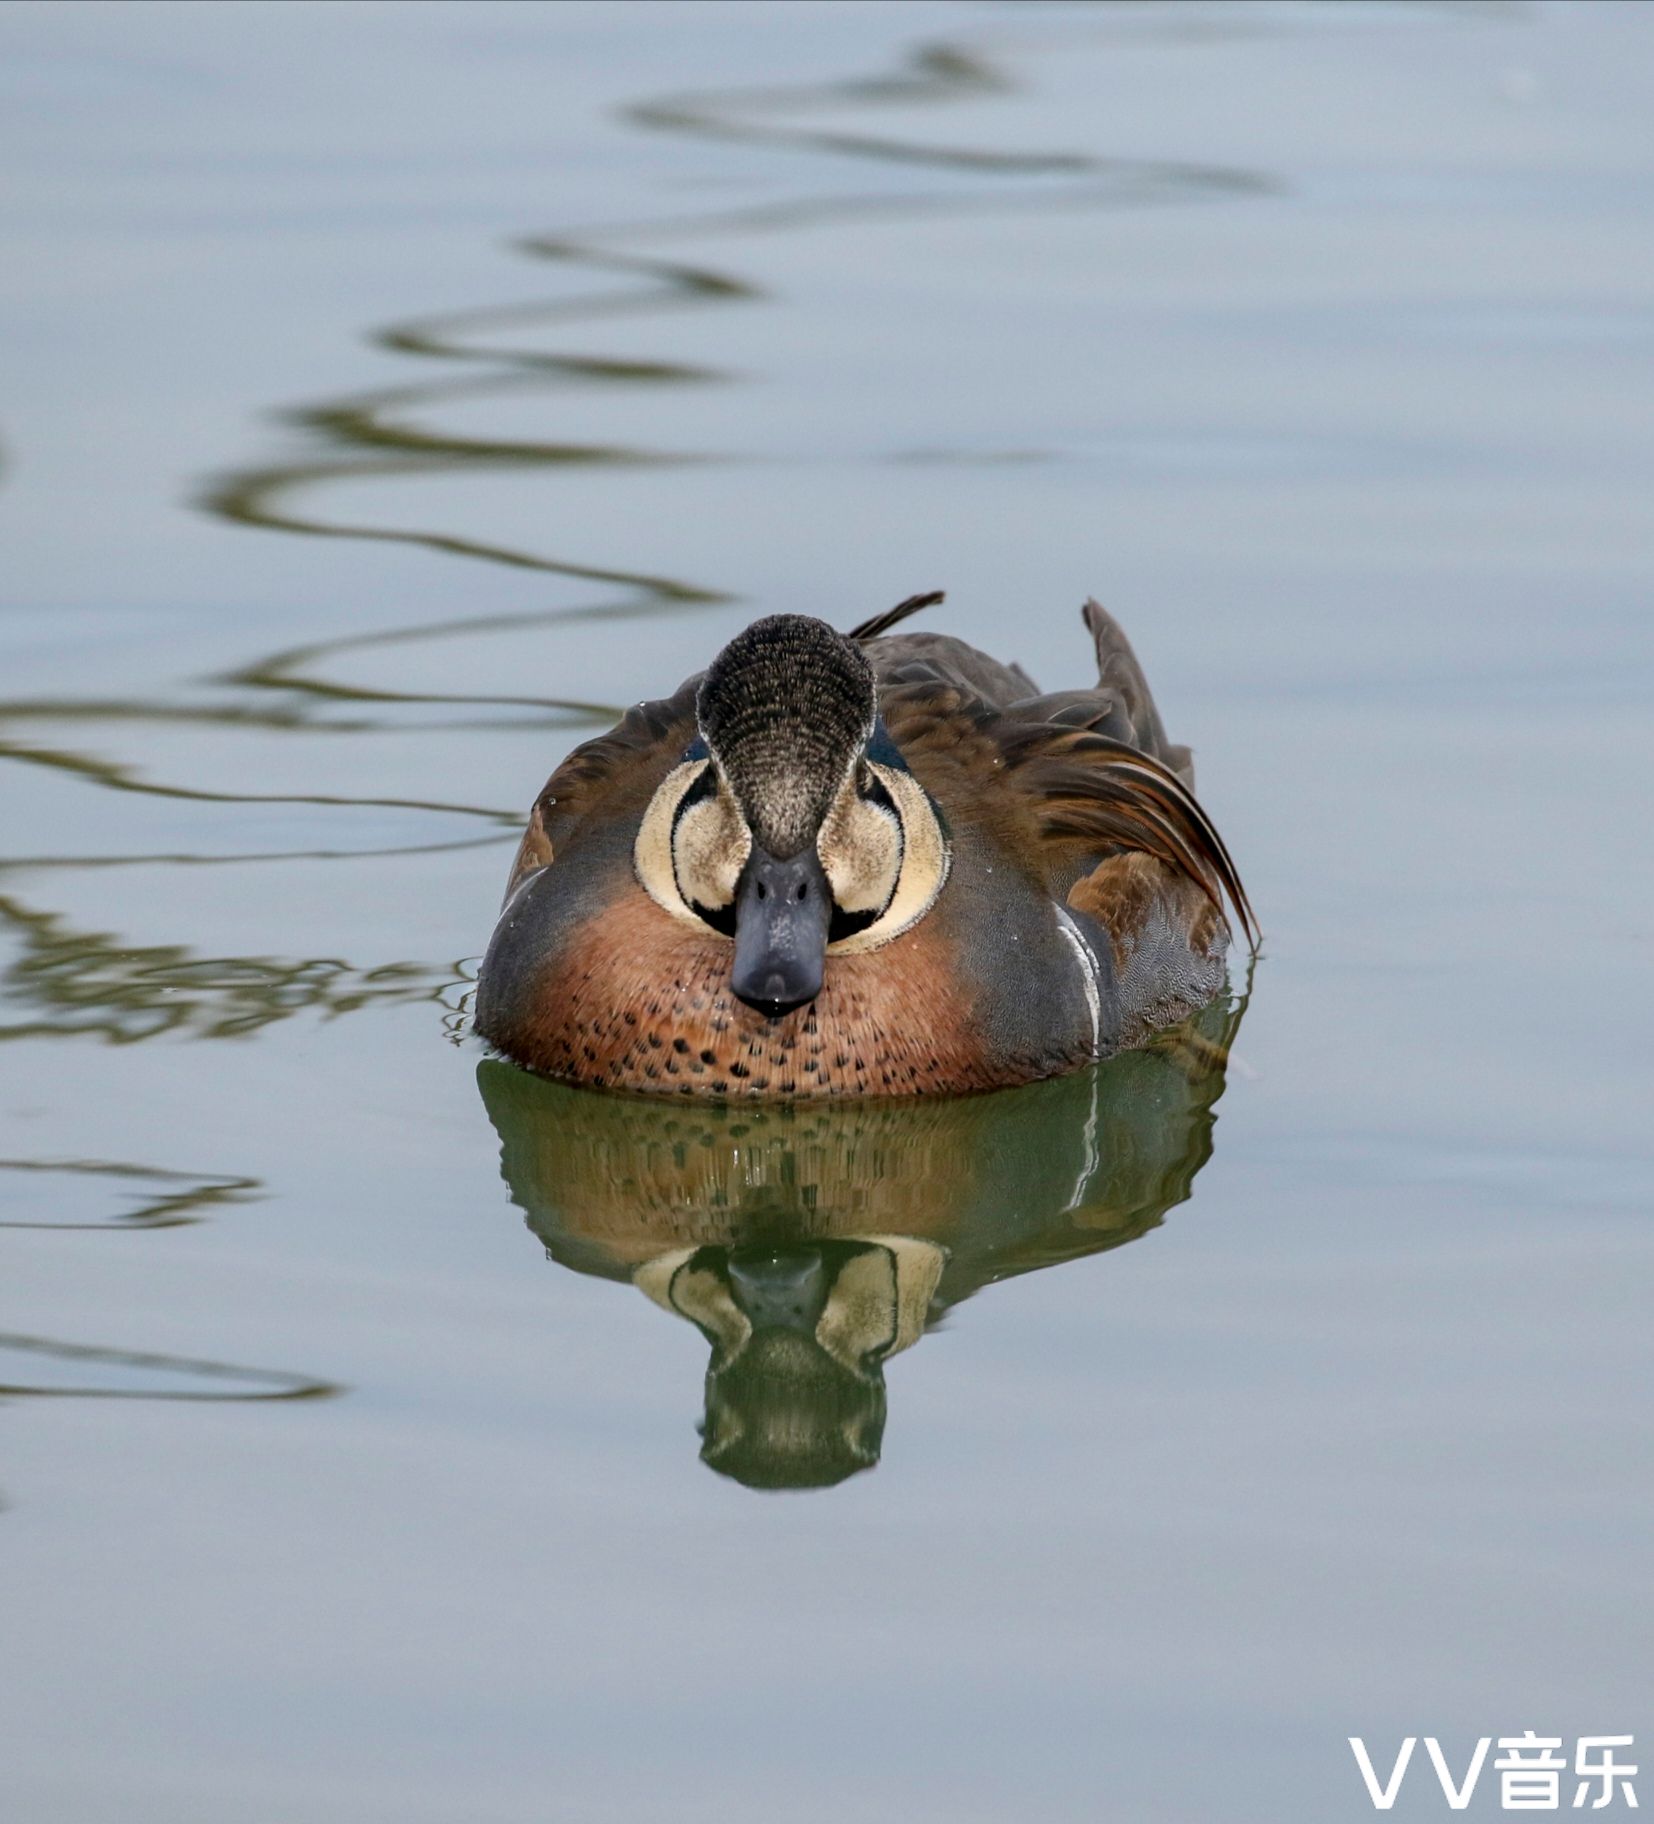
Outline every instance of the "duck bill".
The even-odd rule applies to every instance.
[[[780,861],[754,845],[737,886],[733,992],[772,1020],[813,999],[821,991],[832,904],[829,886],[813,844],[797,857]]]

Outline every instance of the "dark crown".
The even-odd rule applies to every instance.
[[[697,698],[698,727],[728,780],[756,843],[780,860],[798,855],[814,840],[843,777],[872,734],[877,710],[873,671],[861,648],[820,620],[796,615],[777,615],[756,622],[728,644],[709,666]]]

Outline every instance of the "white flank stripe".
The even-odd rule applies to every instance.
[[[1082,981],[1091,1024],[1092,1054],[1094,1058],[1100,1054],[1101,1015],[1100,994],[1095,959],[1070,914],[1062,906],[1055,906],[1059,930],[1072,947],[1081,966]]]

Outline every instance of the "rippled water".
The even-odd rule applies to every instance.
[[[1654,11],[1629,5],[903,5],[7,7],[1,20],[0,807],[0,1505],[0,1815],[34,1820],[1060,1819],[1368,1816],[1344,1738],[1631,1731],[1650,1753],[1650,847],[1654,409]],[[698,666],[746,618],[786,607],[849,622],[926,587],[949,589],[946,624],[1058,687],[1085,675],[1077,603],[1096,590],[1128,626],[1268,932],[1256,978],[1176,1046],[1014,1095],[902,1111],[640,1111],[524,1079],[467,1038],[465,1000],[525,806],[567,745]],[[1433,1786],[1412,1783],[1396,1815],[1440,1815]]]

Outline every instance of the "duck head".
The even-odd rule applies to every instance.
[[[881,726],[874,670],[859,645],[817,619],[785,614],[756,622],[727,645],[706,672],[696,700],[698,737],[656,792],[641,823],[635,851],[637,876],[657,903],[732,940],[731,988],[740,999],[774,1020],[815,999],[822,989],[827,955],[877,948],[923,917],[945,881],[949,851],[938,813]]]
[[[827,1487],[878,1463],[886,1417],[884,1361],[919,1340],[945,1264],[946,1251],[933,1243],[907,1236],[861,1236],[787,1244],[675,1249],[640,1266],[633,1280],[656,1304],[696,1324],[712,1348],[705,1388],[702,1459],[715,1470],[753,1488]]]

